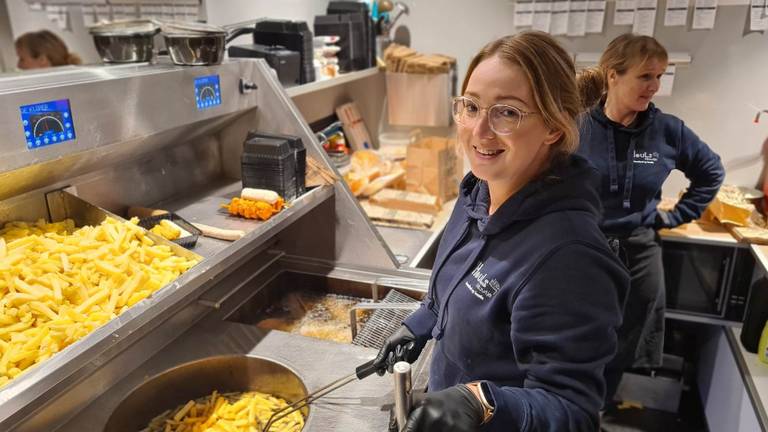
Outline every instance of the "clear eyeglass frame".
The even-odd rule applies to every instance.
[[[496,104],[486,107],[481,107],[479,103],[473,99],[465,96],[454,97],[452,104],[452,115],[455,122],[462,126],[473,128],[481,118],[483,110],[488,117],[490,129],[496,134],[504,136],[512,134],[520,125],[526,116],[537,114],[536,112],[528,112],[507,104]],[[470,114],[467,113],[467,109],[473,105],[477,110]]]

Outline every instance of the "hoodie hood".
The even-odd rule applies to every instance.
[[[529,183],[503,203],[493,215],[488,215],[490,197],[487,183],[477,178],[470,172],[463,180],[460,187],[458,204],[462,206],[468,218],[477,221],[480,232],[485,235],[492,235],[504,230],[510,224],[519,221],[535,219],[553,212],[570,211],[588,212],[599,220],[602,210],[598,189],[600,177],[597,171],[581,156],[571,155],[563,162],[551,169],[539,178]]]
[[[589,115],[599,123],[605,127],[612,128],[629,134],[634,136],[641,133],[652,124],[659,111],[652,102],[651,102],[646,110],[639,113],[635,121],[629,126],[625,126],[608,118],[604,111],[605,103],[605,99],[603,99],[591,109]]]

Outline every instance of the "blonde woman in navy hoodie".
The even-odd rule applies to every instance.
[[[668,61],[667,50],[652,37],[626,34],[613,40],[602,55],[599,66],[581,73],[578,82],[586,105],[591,108],[581,121],[579,154],[585,156],[601,173],[600,195],[604,210],[603,230],[608,237],[615,239],[626,258],[631,277],[631,285],[619,334],[619,347],[616,357],[608,366],[606,372],[607,389],[606,402],[610,404],[625,368],[634,367],[656,367],[661,365],[664,329],[665,292],[660,242],[656,229],[674,227],[698,218],[717,192],[724,178],[724,171],[719,157],[678,118],[660,111],[651,101],[658,89]],[[657,210],[662,186],[672,169],[682,170],[691,183],[673,210],[668,212]]]
[[[405,426],[405,431],[597,431],[604,390],[603,367],[614,356],[622,303],[628,287],[627,271],[610,249],[598,225],[601,215],[598,189],[599,175],[584,158],[573,155],[578,143],[576,117],[581,109],[573,62],[567,52],[550,36],[539,32],[526,32],[493,41],[479,52],[469,66],[460,96],[452,102],[459,144],[471,165],[471,172],[462,180],[459,198],[441,239],[428,293],[421,306],[383,346],[376,359],[382,373],[398,360],[415,361],[429,338],[437,340],[430,369],[429,392],[418,400]]]

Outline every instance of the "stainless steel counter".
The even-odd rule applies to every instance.
[[[377,350],[350,345],[324,341],[278,331],[268,331],[252,326],[222,321],[214,318],[200,322],[131,373],[55,432],[101,431],[115,407],[134,388],[148,378],[178,364],[211,356],[227,354],[257,355],[281,362],[297,371],[310,391],[318,388],[336,379],[354,372],[355,367],[374,357]],[[385,431],[388,425],[389,409],[393,402],[393,383],[390,374],[383,377],[374,375],[361,381],[356,381],[328,395],[312,405],[305,431]]]

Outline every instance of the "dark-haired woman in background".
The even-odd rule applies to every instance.
[[[724,178],[724,170],[719,157],[690,129],[677,117],[662,112],[650,101],[658,90],[668,63],[668,52],[655,38],[625,33],[613,40],[602,55],[598,67],[581,71],[577,83],[588,111],[580,124],[580,145],[578,153],[589,159],[602,175],[601,190],[604,218],[601,227],[607,236],[618,240],[630,271],[631,285],[619,334],[619,346],[617,354],[606,369],[607,403],[611,402],[624,370],[631,367],[656,367],[661,366],[664,328],[665,294],[661,250],[657,229],[674,227],[697,219],[716,194]],[[691,182],[673,210],[668,212],[657,210],[662,186],[673,168],[682,171]]]
[[[18,59],[17,67],[22,70],[43,68],[67,65],[78,65],[82,63],[80,57],[69,51],[65,43],[55,34],[47,30],[43,30],[35,32],[29,32],[22,35],[15,40],[15,48],[17,53]]]

